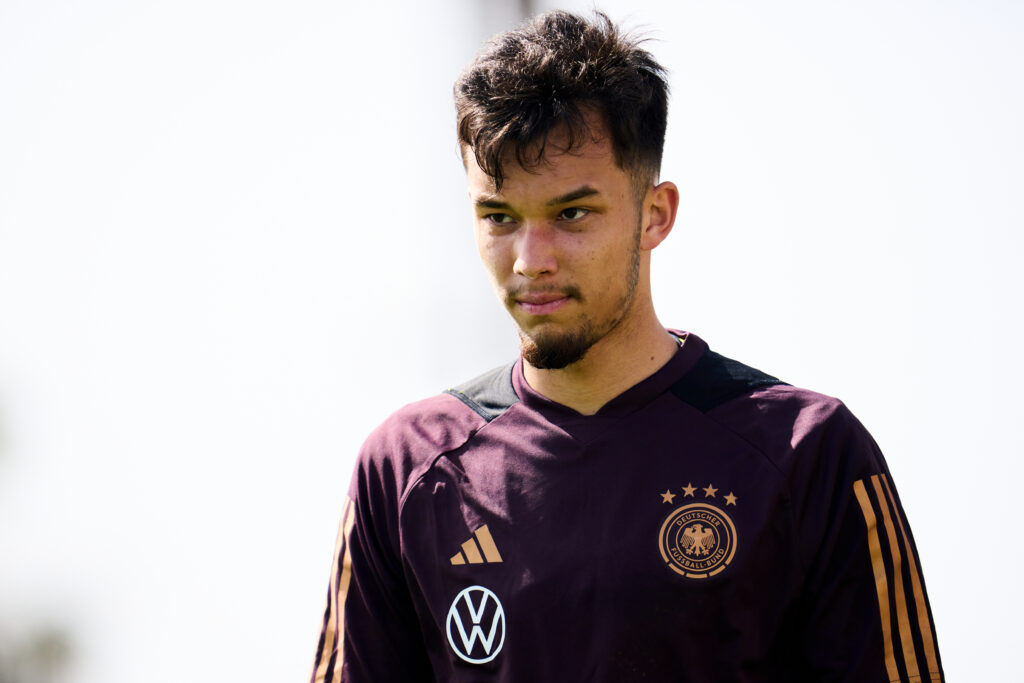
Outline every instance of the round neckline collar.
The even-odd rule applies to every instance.
[[[707,348],[707,344],[695,334],[669,328],[668,332],[680,340],[680,347],[665,365],[652,374],[605,403],[594,415],[586,416],[571,408],[547,398],[532,388],[525,379],[523,372],[523,360],[521,356],[517,359],[512,372],[512,381],[515,392],[524,405],[552,417],[560,416],[586,420],[625,415],[647,404],[674,384],[691,369]]]

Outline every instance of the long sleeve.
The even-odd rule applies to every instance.
[[[881,452],[866,431],[844,406],[802,445],[819,450],[815,469],[803,484],[804,494],[796,497],[799,526],[804,531],[805,553],[809,570],[801,604],[801,647],[808,680],[862,682],[941,683],[943,678],[934,627],[917,552],[908,523]]]
[[[431,670],[422,642],[418,621],[410,600],[396,548],[388,529],[398,502],[386,492],[366,466],[361,463],[354,478],[350,495],[346,502],[334,554],[325,611],[311,678],[312,683],[353,683],[387,681],[433,681]]]

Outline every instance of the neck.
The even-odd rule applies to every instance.
[[[525,362],[523,368],[525,379],[532,388],[546,397],[585,415],[592,415],[610,400],[653,374],[667,363],[678,348],[677,341],[658,321],[651,305],[641,315],[625,320],[591,347],[580,361],[560,370],[540,370]]]

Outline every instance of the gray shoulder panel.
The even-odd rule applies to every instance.
[[[671,389],[672,393],[685,402],[705,413],[730,400],[764,387],[778,385],[786,383],[770,375],[707,349],[692,369],[683,376]]]
[[[519,401],[512,384],[512,370],[514,366],[514,362],[494,369],[472,380],[449,389],[444,392],[457,398],[482,417],[488,422],[492,421],[510,407]]]

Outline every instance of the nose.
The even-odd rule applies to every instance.
[[[522,224],[516,235],[516,256],[513,266],[513,272],[528,279],[533,280],[547,274],[554,274],[558,269],[556,254],[554,229],[550,226],[542,223],[527,222]]]

